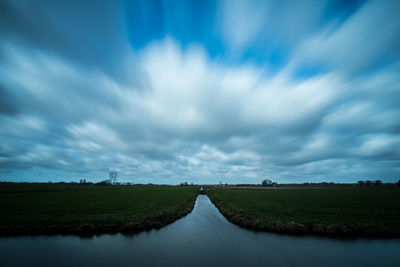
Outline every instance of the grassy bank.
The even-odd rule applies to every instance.
[[[112,233],[118,232],[131,233],[160,227],[170,223],[182,217],[191,211],[198,193],[199,187],[148,186],[110,186],[29,184],[0,184],[0,236],[15,235],[56,234],[85,234]]]
[[[231,222],[250,229],[293,234],[310,234],[344,236],[387,237],[400,237],[400,188],[392,186],[382,186],[380,187],[357,187],[335,188],[305,188],[283,189],[208,189],[208,195],[212,201]]]

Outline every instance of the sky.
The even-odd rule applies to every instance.
[[[398,181],[400,175],[400,0],[359,1],[234,1],[172,1],[85,1],[0,0],[0,181],[76,181],[83,178],[94,182],[108,178],[109,170],[118,170],[120,182],[176,184],[185,181],[196,183],[259,183],[265,178],[280,183],[327,182],[352,182],[368,179],[380,179],[386,182]]]

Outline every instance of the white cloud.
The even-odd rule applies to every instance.
[[[400,20],[394,19],[400,11],[400,6],[398,1],[368,1],[363,5],[349,18],[337,27],[335,22],[325,28],[318,33],[300,43],[297,49],[294,53],[294,58],[299,65],[310,63],[324,64],[332,69],[349,74],[360,73],[365,71],[377,64],[390,60],[394,53],[398,58],[399,54],[396,48],[400,45],[399,32],[400,34]]]
[[[362,157],[373,157],[390,156],[395,159],[399,158],[400,153],[397,151],[400,151],[400,136],[396,136],[385,134],[376,134],[374,135],[367,135],[363,137],[363,141],[360,147],[358,147],[355,151],[356,154]]]
[[[232,1],[220,1],[220,15],[222,18],[221,25],[221,29],[223,37],[234,50],[240,50],[251,44],[260,32],[266,21],[265,19],[268,7],[265,2],[257,1],[249,1],[236,0]]]
[[[304,1],[281,1],[277,3],[273,1],[243,0],[229,0],[225,1],[220,1],[218,7],[218,16],[220,19],[217,24],[223,40],[236,56],[245,50],[250,48],[256,44],[263,45],[267,50],[270,44],[292,47],[292,45],[306,37],[318,29],[322,23],[323,12],[327,5],[327,1],[316,0]]]

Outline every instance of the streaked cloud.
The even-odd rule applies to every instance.
[[[381,179],[394,182],[400,170],[400,90],[399,63],[400,21],[397,17],[400,5],[395,1],[366,1],[343,4],[327,1],[305,1],[293,5],[264,1],[239,1],[203,2],[201,12],[197,2],[189,2],[179,10],[179,3],[147,2],[121,3],[114,1],[97,4],[90,2],[40,2],[33,8],[31,3],[3,2],[0,17],[0,174],[3,180],[66,180],[83,176],[93,180],[106,178],[110,169],[119,169],[121,181],[144,183],[178,183],[184,180],[199,183],[257,183],[265,177],[281,182],[326,181],[355,181],[359,179]],[[203,18],[196,25],[188,14]],[[190,26],[200,33],[195,37],[190,33]],[[140,8],[141,19],[131,15]],[[188,28],[176,26],[188,22]]]

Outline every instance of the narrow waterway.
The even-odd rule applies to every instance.
[[[266,233],[255,232],[243,229],[231,223],[219,212],[206,195],[199,195],[193,210],[189,215],[163,228],[149,232],[144,232],[133,236],[115,235],[103,235],[90,238],[82,238],[75,236],[45,236],[0,238],[0,266],[398,266],[400,259],[400,239],[381,240],[373,239],[342,240],[313,237],[296,237]]]

